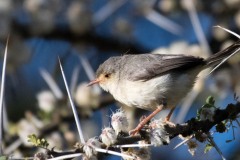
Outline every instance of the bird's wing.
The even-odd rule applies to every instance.
[[[146,81],[154,77],[160,76],[170,71],[180,71],[178,70],[186,71],[197,66],[204,65],[206,64],[205,60],[202,58],[192,56],[180,55],[175,55],[155,54],[143,54],[139,55],[124,55],[129,57],[123,58],[123,59],[127,65],[123,65],[128,67],[124,69],[128,74],[126,75],[128,80],[135,81],[139,80]]]

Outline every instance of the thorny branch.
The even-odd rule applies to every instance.
[[[169,133],[169,138],[172,139],[179,135],[182,135],[183,137],[190,136],[197,133],[204,133],[208,134],[211,129],[216,125],[220,123],[225,120],[229,120],[231,121],[236,120],[237,117],[240,112],[240,102],[235,103],[237,104],[228,104],[226,108],[224,109],[217,109],[214,114],[213,117],[213,121],[207,120],[198,120],[197,118],[193,118],[184,123],[175,125],[169,124],[164,125],[164,128],[168,135]],[[121,132],[118,136],[118,137],[115,143],[111,146],[107,146],[103,144],[102,143],[101,148],[109,149],[114,150],[118,150],[120,149],[114,147],[114,145],[128,144],[132,144],[137,142],[143,140],[150,142],[150,137],[148,129],[149,126],[146,126],[145,128],[141,130],[140,134],[135,136],[130,136],[126,133]],[[53,156],[64,155],[76,153],[84,153],[83,147],[85,146],[80,144],[74,151],[70,152],[63,152],[59,153],[54,151],[55,150],[49,150],[48,149],[47,154]],[[166,145],[168,144],[166,143],[162,143]]]
[[[181,135],[185,137],[189,136],[197,132],[208,133],[211,129],[213,127],[221,122],[225,120],[236,120],[237,116],[240,112],[240,102],[235,103],[237,104],[228,104],[226,108],[224,109],[217,109],[213,117],[213,121],[206,120],[202,121],[199,121],[195,118],[193,118],[184,123],[175,125],[167,124],[164,126],[166,131],[170,136],[170,139],[172,139],[178,136],[179,135]],[[119,144],[128,144],[139,141],[139,140],[143,140],[147,137],[146,135],[146,131],[144,130],[142,130],[142,136],[122,137],[116,142]]]

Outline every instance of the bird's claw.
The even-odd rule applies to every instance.
[[[176,125],[172,122],[168,120],[170,119],[165,118],[164,123],[170,126],[174,126]]]
[[[134,129],[130,131],[129,130],[129,135],[132,136],[136,135],[139,131],[136,127],[135,129]]]

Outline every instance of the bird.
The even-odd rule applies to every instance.
[[[111,57],[100,65],[96,72],[96,79],[90,82],[88,86],[99,84],[102,89],[110,93],[114,98],[114,99],[123,104],[130,107],[136,107],[154,112],[140,122],[138,126],[134,130],[130,131],[131,135],[135,135],[148,121],[161,111],[165,109],[171,109],[166,119],[168,122],[176,106],[188,93],[193,87],[197,79],[198,74],[204,69],[218,65],[234,54],[240,50],[240,39],[230,46],[223,50],[205,59],[204,58],[181,54],[129,54]]]

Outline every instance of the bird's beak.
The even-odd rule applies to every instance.
[[[91,80],[93,81],[89,82],[87,86],[91,86],[100,82],[100,79],[94,79],[96,80]]]

